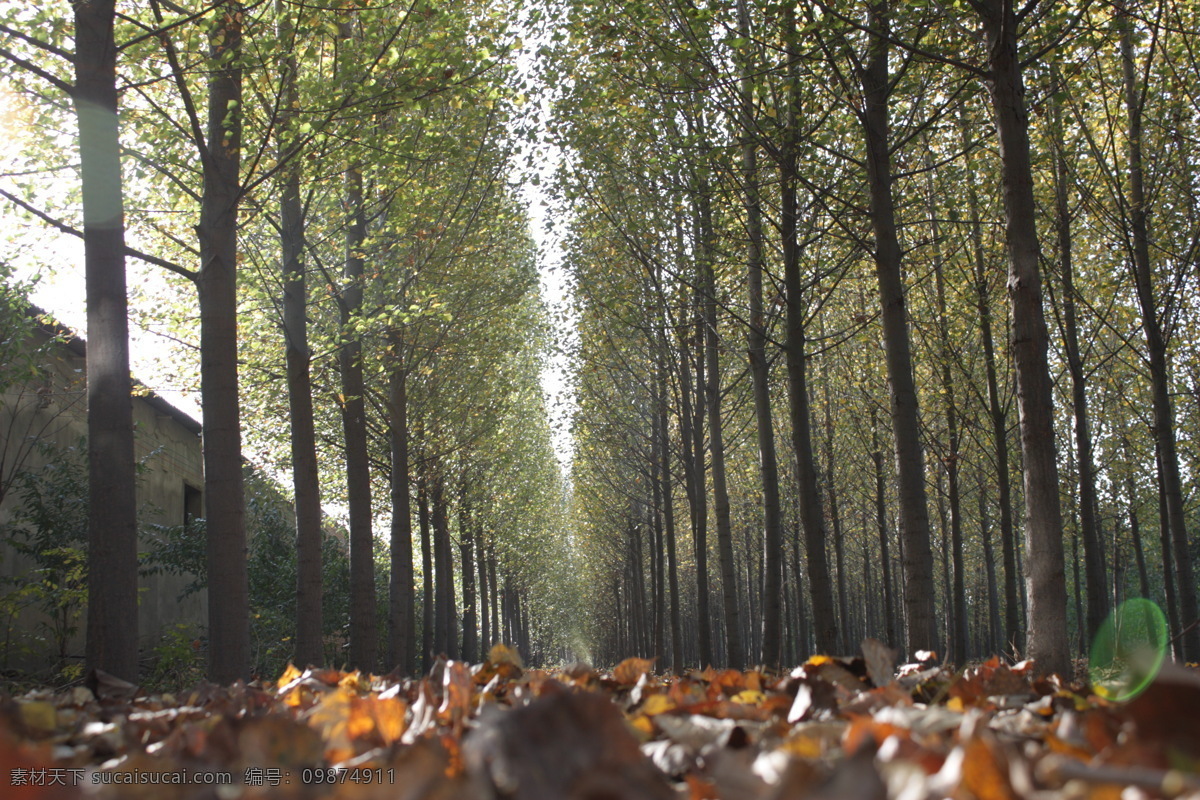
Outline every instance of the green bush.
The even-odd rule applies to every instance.
[[[159,643],[154,647],[151,655],[152,665],[150,672],[144,679],[148,688],[161,691],[175,690],[196,684],[204,678],[206,666],[204,662],[202,644],[203,638],[194,626],[177,623],[162,632]]]
[[[28,558],[35,567],[27,574],[3,578],[5,592],[0,598],[0,614],[4,614],[6,651],[31,653],[54,662],[54,677],[64,681],[77,678],[81,668],[80,656],[69,652],[70,639],[78,632],[87,597],[88,492],[87,488],[86,443],[81,440],[73,446],[62,448],[47,444],[38,445],[47,463],[39,469],[22,472],[16,479],[16,491],[21,501],[18,512],[5,533],[5,539],[14,551]],[[42,617],[33,630],[21,632],[16,625],[18,616],[28,608],[38,609]]]
[[[252,671],[259,676],[274,677],[281,673],[291,659],[294,648],[296,605],[297,558],[294,526],[289,505],[276,488],[260,475],[248,470],[246,478],[248,554],[248,575],[251,620]],[[164,572],[192,577],[181,597],[205,588],[207,579],[206,544],[203,519],[186,526],[152,526],[147,537],[152,546],[143,558],[143,575]],[[327,663],[335,664],[344,658],[345,622],[348,612],[348,557],[338,538],[326,533],[323,543],[323,613]]]

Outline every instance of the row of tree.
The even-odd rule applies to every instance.
[[[33,220],[84,237],[87,268],[90,493],[108,502],[92,504],[89,541],[88,664],[131,678],[137,676],[136,531],[125,269],[165,268],[170,278],[139,289],[134,315],[179,342],[160,377],[199,382],[204,430],[210,678],[221,683],[248,676],[250,665],[243,450],[293,480],[297,560],[295,658],[298,663],[319,663],[323,657],[322,507],[331,503],[347,509],[350,577],[346,662],[355,668],[413,670],[439,652],[474,659],[491,641],[517,641],[535,655],[558,648],[557,631],[535,624],[564,593],[540,590],[569,570],[558,535],[564,500],[539,381],[548,330],[525,216],[511,184],[518,83],[512,68],[514,8],[466,3],[173,2],[105,2],[6,5],[0,25],[0,57],[28,126],[47,135],[26,138],[6,169],[4,196]],[[386,564],[389,584],[386,619],[376,613],[376,562]],[[78,142],[65,114],[65,98],[74,101]],[[82,184],[82,217],[71,209]]]
[[[1195,468],[1189,455],[1197,430],[1195,355],[1200,194],[1190,153],[1199,129],[1196,8],[1150,0],[1054,3],[971,0],[965,3],[815,2],[573,2],[568,27],[544,73],[559,92],[554,131],[567,156],[558,191],[575,213],[566,244],[580,322],[574,513],[592,584],[605,588],[587,635],[606,657],[637,650],[673,665],[791,661],[809,652],[849,652],[864,635],[878,636],[909,651],[937,650],[956,663],[993,651],[1029,654],[1045,672],[1066,673],[1114,602],[1137,593],[1167,605],[1177,655],[1200,659],[1200,617],[1196,606]]]

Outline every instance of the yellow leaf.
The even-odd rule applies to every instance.
[[[348,711],[346,722],[346,737],[352,741],[366,736],[373,732],[376,726],[372,708],[368,705],[368,701],[358,698],[354,698]]]
[[[731,699],[737,703],[749,705],[756,705],[766,700],[765,694],[759,690],[748,689],[740,692]]]
[[[520,668],[524,667],[521,658],[517,650],[499,642],[490,649],[487,661],[496,666],[506,664]]]
[[[647,716],[653,716],[676,708],[676,704],[671,698],[664,694],[654,694],[646,698],[640,709],[641,713]]]
[[[785,752],[796,757],[811,759],[819,759],[823,754],[823,746],[821,740],[815,737],[800,734],[787,740],[782,747]]]
[[[56,709],[52,703],[44,701],[20,702],[19,707],[20,718],[26,727],[38,732],[48,733],[55,731],[57,720]]]
[[[293,663],[289,662],[287,667],[277,681],[277,688],[282,689],[303,674]]]
[[[339,688],[324,694],[308,716],[307,722],[320,733],[325,745],[325,757],[332,764],[354,755],[350,731],[350,720],[353,701],[357,699],[351,689]],[[356,729],[361,730],[362,721],[356,721]]]
[[[374,701],[372,711],[377,731],[386,744],[390,744],[400,739],[406,728],[405,718],[407,706],[405,702],[398,698],[381,698]]]
[[[645,741],[651,739],[655,734],[654,726],[650,719],[643,714],[640,714],[631,721],[631,725],[637,735]]]
[[[339,687],[361,693],[369,691],[370,685],[368,680],[358,671],[354,671],[346,674],[338,683]]]

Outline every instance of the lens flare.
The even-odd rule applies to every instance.
[[[1095,693],[1100,697],[1120,702],[1129,700],[1141,693],[1154,679],[1162,665],[1169,647],[1169,631],[1165,616],[1156,604],[1144,598],[1132,598],[1121,604],[1103,623],[1095,636],[1089,661],[1089,676]]]

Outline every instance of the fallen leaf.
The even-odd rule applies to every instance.
[[[635,685],[643,676],[649,672],[653,665],[653,659],[627,658],[615,667],[612,674],[613,680],[622,685],[629,686]]]
[[[581,800],[606,797],[639,800],[668,800],[675,796],[664,775],[652,766],[627,728],[623,717],[612,702],[600,695],[564,689],[550,692],[525,707],[490,713],[465,743],[466,760],[472,775],[491,788],[495,796],[523,800]]]
[[[868,676],[875,686],[882,687],[894,681],[895,677],[895,663],[897,652],[880,641],[873,638],[867,638],[862,641],[861,648],[865,662]]]
[[[992,737],[984,735],[972,736],[965,744],[962,768],[962,786],[980,800],[1017,800],[1018,796],[1014,791],[1010,781],[1007,759],[999,750],[998,744]]]

